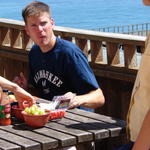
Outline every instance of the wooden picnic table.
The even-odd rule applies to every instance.
[[[0,150],[47,150],[60,148],[77,145],[82,145],[93,141],[95,142],[104,139],[116,137],[120,137],[121,135],[125,134],[125,128],[126,124],[125,121],[120,120],[116,119],[110,117],[79,109],[76,109],[78,108],[67,111],[65,117],[59,120],[57,120],[49,121],[44,127],[38,128],[32,128],[14,118],[13,121],[12,125],[6,126],[0,126]]]

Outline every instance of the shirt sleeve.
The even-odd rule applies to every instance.
[[[70,54],[67,59],[69,65],[68,66],[68,71],[67,79],[69,82],[68,84],[70,85],[73,90],[74,88],[75,93],[80,94],[85,94],[89,92],[98,88],[99,88],[99,86],[97,82],[94,74],[92,70],[89,65],[88,61],[86,57],[82,51],[76,51],[78,52],[74,52],[71,56]]]

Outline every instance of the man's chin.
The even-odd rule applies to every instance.
[[[39,43],[38,41],[38,45],[41,47],[46,47],[44,46],[48,45],[48,42],[44,41],[40,41]]]

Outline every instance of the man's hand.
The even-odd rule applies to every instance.
[[[103,95],[102,91],[99,87],[98,89],[96,89],[92,91],[89,92],[89,93],[81,95],[73,95],[73,93],[69,92],[71,94],[67,94],[71,97],[72,94],[72,96],[71,100],[69,104],[69,109],[81,106],[83,107],[90,108],[94,109],[103,105],[105,101],[105,99]]]
[[[68,92],[64,95],[66,99],[70,99],[70,101],[68,109],[72,109],[77,107],[80,106],[79,102],[76,98],[76,94],[72,93],[73,92]]]
[[[71,109],[81,106],[80,101],[78,98],[78,96],[74,96],[71,100],[69,104],[68,110],[69,109]]]

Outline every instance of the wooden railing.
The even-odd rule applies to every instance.
[[[89,62],[105,95],[106,103],[104,107],[98,111],[98,112],[120,118],[125,120],[131,93],[140,61],[141,55],[144,51],[146,37],[140,36],[128,35],[122,34],[101,32],[88,30],[83,30],[56,26],[54,29],[55,34],[60,37],[67,40],[71,41],[77,44],[83,51],[88,57]],[[24,23],[21,21],[12,20],[4,19],[0,19],[0,71],[0,75],[4,76],[9,79],[12,80],[15,75],[23,71],[26,76],[28,72],[28,59],[27,55],[33,43],[30,38],[26,34],[24,27]],[[115,106],[119,106],[117,110]]]
[[[144,51],[144,47],[145,37],[128,35],[109,33],[100,32],[88,30],[84,30],[69,28],[55,26],[54,30],[55,34],[60,37],[71,41],[77,44],[84,52],[88,57],[89,61],[93,67],[97,66],[99,69],[94,71],[101,76],[105,76],[117,78],[122,78],[114,74],[109,73],[112,70],[116,71],[119,73],[126,71],[128,75],[133,72],[138,68],[140,60],[140,55],[137,50],[141,53]],[[0,19],[0,56],[4,55],[7,57],[9,57],[23,61],[27,62],[27,54],[29,50],[33,43],[30,39],[26,34],[24,28],[24,24],[22,21],[18,21],[5,19]],[[133,78],[126,78],[129,82]],[[101,71],[104,69],[104,72]]]

